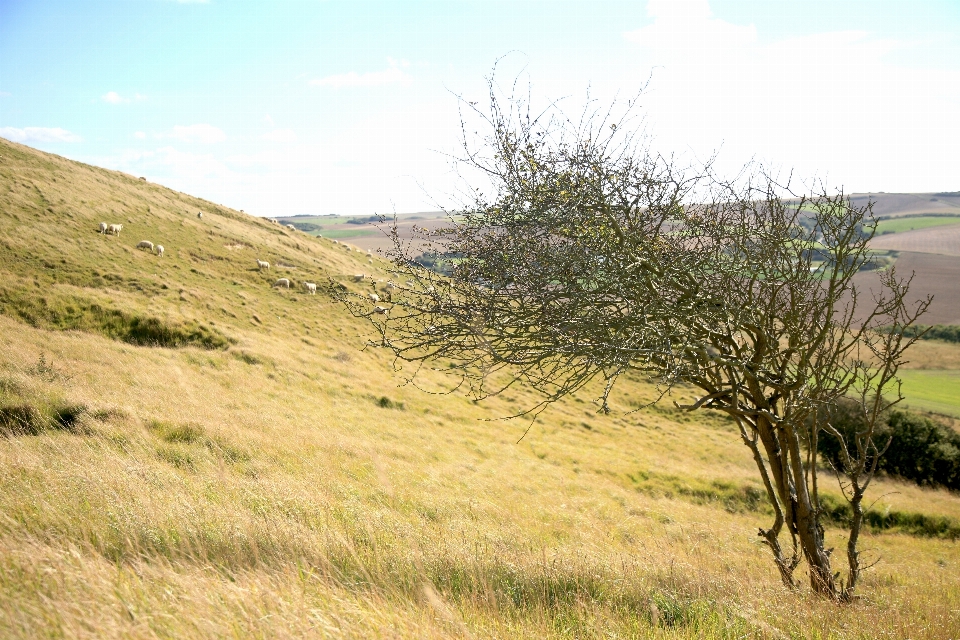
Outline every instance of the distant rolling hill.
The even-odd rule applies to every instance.
[[[880,218],[924,214],[953,214],[960,215],[960,192],[943,192],[941,193],[880,193],[850,194],[851,201],[858,206],[865,206],[869,201],[873,203],[873,214]]]

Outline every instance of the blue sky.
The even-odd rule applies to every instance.
[[[459,122],[457,95],[484,103],[485,79],[500,56],[499,79],[521,76],[541,102],[562,97],[565,111],[577,113],[589,91],[600,103],[635,94],[649,77],[651,81],[639,103],[655,148],[698,159],[719,151],[718,169],[730,173],[752,157],[850,191],[960,191],[960,1],[656,0],[634,2],[574,1],[323,2],[212,0],[197,3],[160,0],[62,2],[0,0],[0,136],[55,153],[144,177],[167,186],[260,215],[398,212],[436,209],[458,185],[446,154],[457,152]]]

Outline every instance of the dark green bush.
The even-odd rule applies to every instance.
[[[890,439],[890,446],[878,462],[878,469],[886,473],[906,479],[925,486],[941,486],[960,491],[960,433],[927,417],[909,412],[896,410],[891,412],[886,421],[878,431],[876,441],[880,447]],[[854,447],[853,438],[856,431],[862,428],[862,418],[858,415],[854,403],[843,403],[831,413],[831,422],[843,436],[849,447]],[[835,437],[822,432],[818,444],[818,451],[835,466],[840,467],[840,443]]]
[[[923,340],[940,340],[955,343],[960,343],[960,325],[915,325],[907,329],[904,333],[905,336],[910,337],[920,336]]]

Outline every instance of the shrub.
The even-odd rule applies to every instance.
[[[890,446],[878,462],[878,470],[927,486],[941,486],[960,491],[960,433],[927,417],[906,411],[895,410],[891,412],[878,438],[879,443],[891,438]],[[862,422],[852,403],[837,406],[830,417],[831,422],[849,444],[854,433],[862,427]],[[822,433],[818,442],[818,451],[835,466],[840,465],[840,443],[835,437]]]

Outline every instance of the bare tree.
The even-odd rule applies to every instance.
[[[450,217],[450,227],[418,237],[415,247],[429,247],[448,260],[449,278],[426,268],[397,236],[391,257],[400,285],[377,310],[364,295],[341,286],[335,290],[355,315],[369,317],[380,335],[377,344],[393,351],[399,361],[451,365],[468,392],[480,399],[525,382],[544,394],[538,409],[602,378],[602,411],[619,376],[632,371],[655,377],[664,392],[677,384],[691,384],[704,393],[684,410],[713,409],[731,416],[755,461],[774,514],[773,524],[758,533],[771,550],[784,585],[798,587],[794,571],[806,559],[813,590],[840,601],[851,598],[863,567],[857,540],[863,523],[862,501],[887,442],[877,442],[877,430],[890,406],[901,400],[897,369],[913,339],[904,335],[930,302],[908,303],[909,283],[891,269],[882,273],[870,300],[852,278],[868,263],[873,226],[870,206],[855,208],[842,193],[784,199],[784,189],[762,171],[727,183],[713,178],[708,167],[696,172],[652,152],[609,111],[588,111],[575,123],[552,108],[534,117],[526,101],[498,98],[496,84],[490,83],[489,135],[478,148],[464,136],[464,163],[493,187],[470,191],[470,201]],[[837,580],[825,542],[818,479],[817,439],[843,436],[829,423],[830,407],[850,397],[856,399],[864,424],[852,442],[844,442],[837,476],[852,508],[846,579]]]

